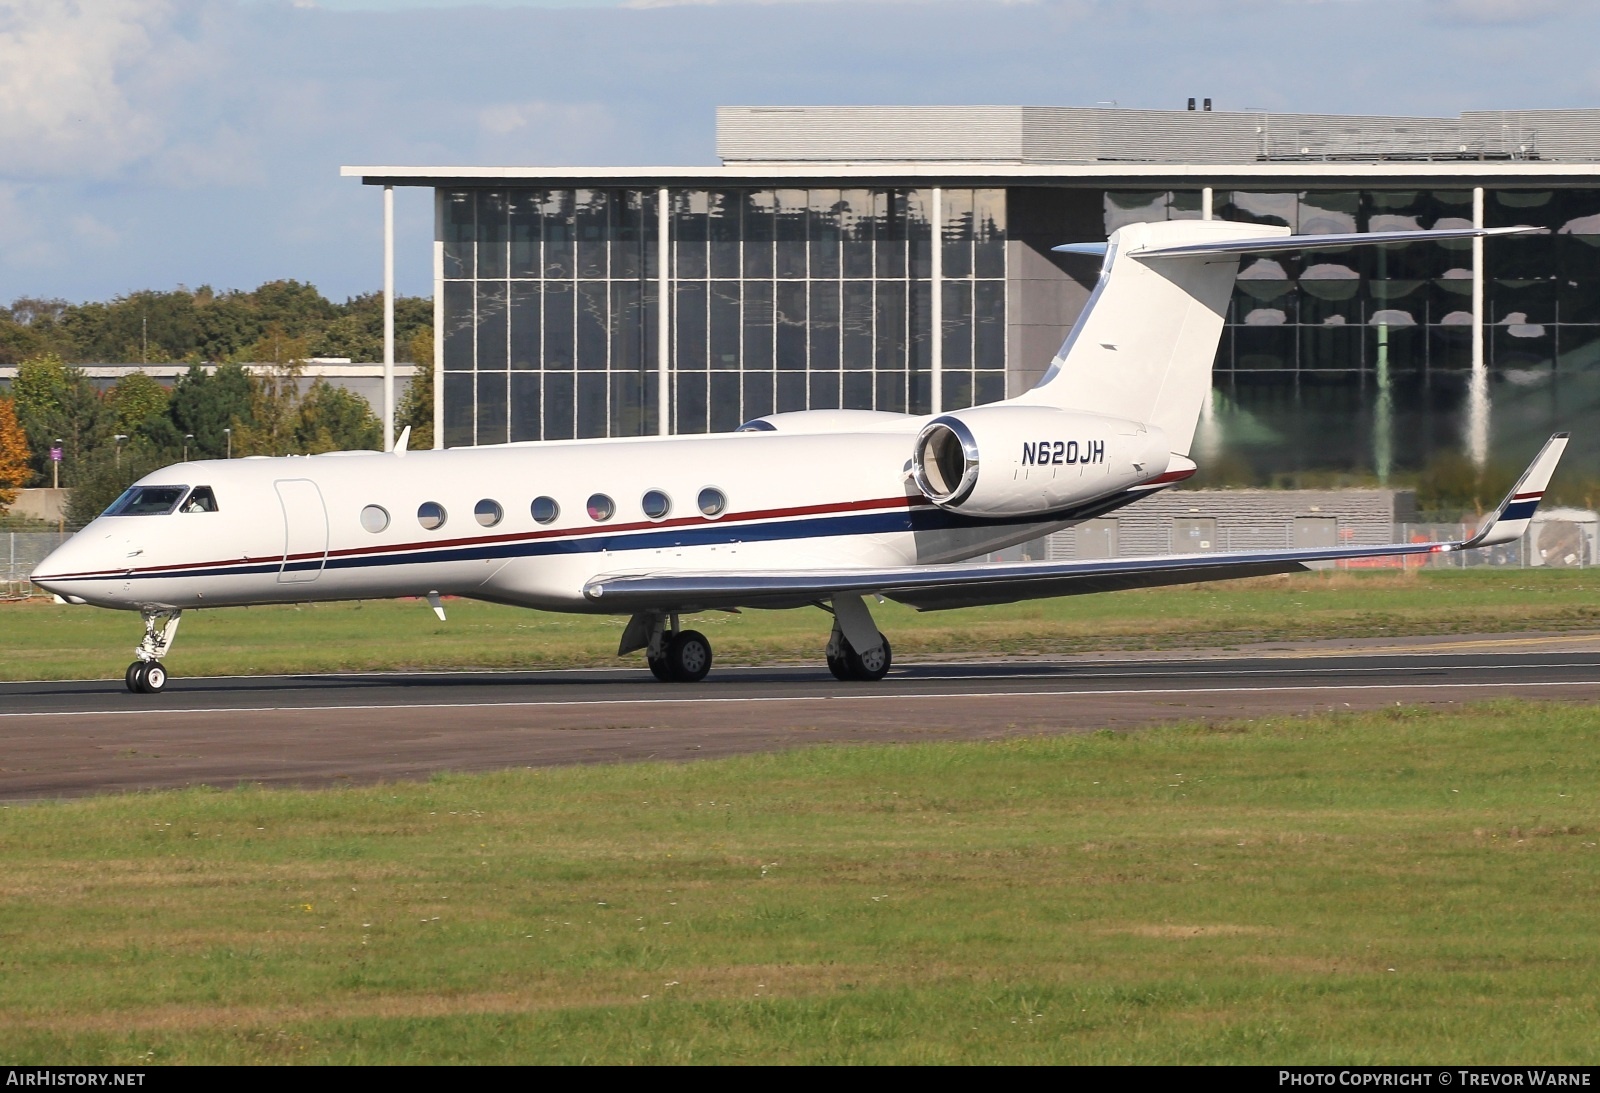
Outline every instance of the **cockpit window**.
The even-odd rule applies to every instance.
[[[182,505],[180,511],[187,513],[214,512],[218,511],[218,506],[212,488],[205,486],[197,486],[191,492]]]
[[[171,513],[188,490],[187,486],[136,486],[129,489],[102,514],[106,516],[163,515]]]

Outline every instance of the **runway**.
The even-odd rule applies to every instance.
[[[1600,695],[1600,651],[1591,639],[1505,638],[1347,652],[1304,650],[1251,655],[1120,658],[1094,657],[905,665],[877,684],[839,683],[819,667],[719,668],[701,685],[660,685],[642,668],[572,671],[419,673],[178,679],[160,696],[129,695],[120,680],[0,684],[0,799],[17,801],[201,784],[221,787],[247,783],[308,786],[424,777],[439,771],[720,756],[832,742],[901,742],[1120,729],[1173,720],[1219,720],[1408,704],[1436,705],[1509,697],[1589,701]]]

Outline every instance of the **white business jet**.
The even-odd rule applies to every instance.
[[[729,434],[519,443],[437,451],[368,452],[182,463],[151,473],[40,565],[32,580],[67,602],[141,612],[146,630],[125,680],[132,692],[159,693],[181,611],[198,608],[424,595],[443,619],[443,595],[550,610],[628,615],[618,654],[641,650],[661,680],[700,681],[712,665],[706,636],[680,626],[680,616],[698,611],[817,606],[834,618],[825,661],[839,679],[877,680],[890,668],[892,649],[870,616],[865,597],[877,595],[927,610],[1297,571],[1338,559],[1447,552],[1510,542],[1522,535],[1566,444],[1566,433],[1552,437],[1483,529],[1463,542],[1000,564],[964,561],[1116,510],[1193,475],[1191,448],[1241,254],[1458,238],[1525,229],[1471,229],[1293,237],[1276,227],[1188,221],[1123,226],[1107,242],[1056,249],[1103,255],[1100,280],[1082,314],[1037,387],[1007,401],[930,416],[863,411],[807,411],[762,417]]]

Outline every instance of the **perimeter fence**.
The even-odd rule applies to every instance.
[[[30,583],[31,574],[39,563],[75,532],[68,530],[56,531],[0,531],[0,573],[4,579],[0,584],[0,599],[21,599],[42,593]]]

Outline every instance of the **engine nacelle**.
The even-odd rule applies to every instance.
[[[976,407],[942,415],[925,425],[915,441],[911,472],[924,495],[943,508],[973,516],[1001,517],[1045,515],[1147,482],[1166,472],[1171,455],[1165,435],[1155,426],[1049,407],[1000,405]]]

